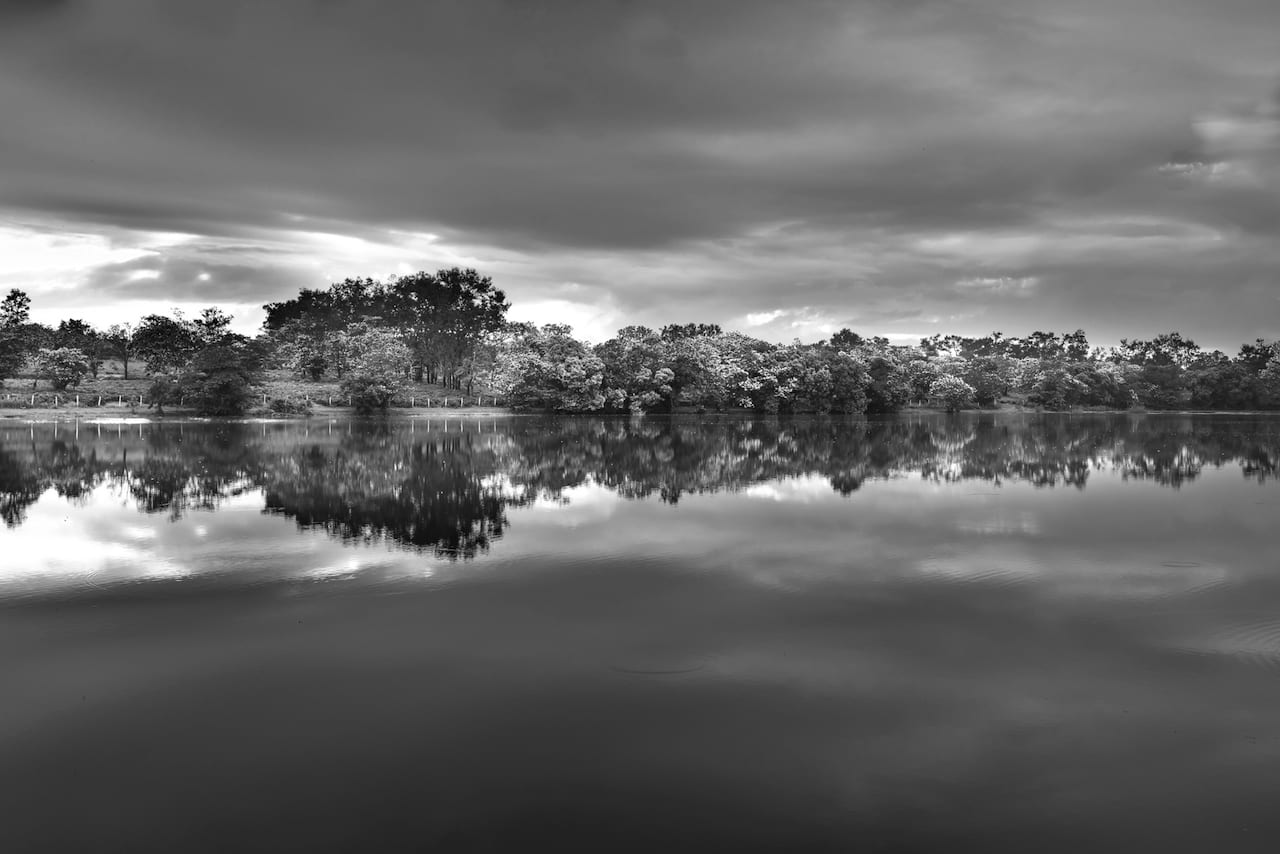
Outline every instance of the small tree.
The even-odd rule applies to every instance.
[[[119,358],[122,364],[124,379],[129,379],[129,367],[130,361],[134,354],[134,342],[135,330],[132,324],[116,324],[109,327],[103,337],[107,353]]]
[[[53,349],[41,349],[38,354],[36,366],[37,376],[50,382],[53,389],[62,390],[75,385],[91,370],[84,352],[77,349],[64,347]]]
[[[955,412],[975,404],[975,395],[974,390],[969,384],[958,378],[950,375],[942,375],[931,384],[929,390],[929,398],[948,412]]]
[[[0,381],[7,377],[13,377],[22,369],[28,352],[29,342],[25,327],[28,321],[30,300],[24,292],[16,288],[11,290],[0,304]]]
[[[341,392],[349,396],[357,412],[368,413],[387,410],[394,396],[404,390],[408,385],[407,374],[412,365],[413,353],[398,334],[382,329],[367,329],[350,336],[352,357],[349,370],[340,383]]]

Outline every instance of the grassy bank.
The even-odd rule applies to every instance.
[[[123,377],[118,365],[107,364],[96,379],[86,378],[74,388],[54,391],[47,382],[25,377],[4,380],[0,385],[0,413],[67,417],[74,413],[112,417],[157,415],[154,407],[149,407],[146,396],[153,379],[143,376]],[[336,380],[305,381],[281,372],[269,372],[265,381],[256,392],[253,414],[270,414],[274,411],[309,406],[314,414],[350,414],[352,408]],[[451,411],[502,410],[500,398],[487,391],[469,394],[429,383],[412,384],[394,400],[392,408],[417,411],[442,410]],[[165,407],[165,414],[193,414],[180,403]],[[276,402],[287,402],[291,406],[279,407]]]

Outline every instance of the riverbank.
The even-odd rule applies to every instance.
[[[360,416],[348,407],[315,406],[310,413],[285,414],[254,410],[240,416],[201,416],[190,408],[166,407],[162,415],[153,408],[133,406],[105,405],[101,407],[43,407],[16,409],[0,408],[0,420],[25,422],[146,423],[182,420],[221,421],[282,421],[305,420],[309,418],[350,418],[379,416]],[[431,418],[486,418],[521,414],[502,407],[482,406],[462,407],[420,407],[413,408],[393,408],[386,413],[392,417]]]

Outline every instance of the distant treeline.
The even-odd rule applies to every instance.
[[[180,398],[209,413],[242,412],[266,369],[285,370],[310,381],[334,378],[359,410],[382,410],[412,382],[430,382],[469,393],[495,394],[517,408],[577,412],[665,412],[684,408],[778,412],[887,413],[916,404],[956,410],[1009,402],[1059,411],[1076,407],[1225,410],[1280,409],[1280,341],[1243,344],[1236,355],[1206,351],[1176,331],[1107,348],[1091,347],[1083,330],[975,337],[936,335],[905,346],[845,329],[816,344],[776,344],[702,323],[624,327],[612,339],[593,346],[573,336],[569,325],[510,323],[506,295],[475,270],[455,268],[387,280],[347,279],[324,289],[304,289],[293,299],[267,305],[262,333],[252,339],[229,331],[230,316],[212,307],[196,318],[154,315],[99,331],[78,318],[63,321],[55,328],[29,322],[28,296],[15,288],[0,305],[0,377],[17,377],[24,369],[58,389],[73,387],[108,359],[120,360],[126,378],[132,365],[143,364],[152,382],[149,398],[161,404]]]

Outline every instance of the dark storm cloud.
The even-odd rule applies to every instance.
[[[914,332],[927,321],[960,328],[983,317],[1032,328],[1049,305],[1080,316],[1099,312],[1096,282],[1122,268],[1113,305],[1135,311],[1114,324],[1147,333],[1142,300],[1162,293],[1196,294],[1204,280],[1183,275],[1187,253],[1212,248],[1227,270],[1215,302],[1259,332],[1280,334],[1280,305],[1251,289],[1275,260],[1254,238],[1280,226],[1280,138],[1274,49],[1280,6],[1259,0],[1145,0],[799,3],[365,3],[337,1],[270,3],[11,3],[0,36],[0,106],[11,120],[0,125],[0,185],[9,210],[90,227],[294,246],[296,262],[262,271],[263,290],[320,284],[302,256],[327,250],[295,239],[296,232],[353,235],[380,247],[379,259],[403,248],[396,233],[430,234],[505,278],[515,300],[567,300],[600,307],[611,320],[659,322],[650,293],[660,290],[665,312],[732,324],[749,314],[783,313],[761,329],[786,337],[849,321]],[[118,281],[108,269],[90,280],[99,288],[194,290],[189,273],[171,265],[156,279]],[[1237,320],[1171,316],[1227,337],[1244,331]],[[251,295],[253,278],[243,269],[227,280],[228,298]],[[1144,228],[1198,236],[1157,245],[1131,233]],[[403,249],[410,267],[436,256]]]

